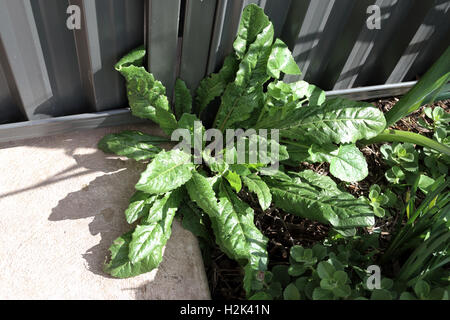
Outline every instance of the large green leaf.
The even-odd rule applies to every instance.
[[[343,143],[354,143],[359,140],[364,139],[369,139],[379,134],[385,126],[385,120],[382,112],[375,107],[367,103],[348,100],[343,98],[335,98],[326,101],[320,106],[306,106],[295,110],[288,115],[282,120],[275,120],[271,117],[266,118],[256,125],[256,129],[263,128],[279,128],[281,136],[308,142],[320,144],[334,143],[338,144]]]
[[[169,110],[164,109],[160,108],[156,108],[156,121],[159,125],[160,127],[167,135],[171,135],[172,132],[176,129],[177,129],[177,122],[174,114]]]
[[[221,211],[218,205],[216,195],[211,184],[208,179],[199,173],[195,171],[192,173],[192,177],[186,184],[186,188],[191,199],[194,202],[205,212],[207,213],[210,218],[213,226],[216,222],[217,216],[219,216]]]
[[[317,106],[321,105],[325,102],[326,98],[325,92],[318,87],[305,81],[301,80],[296,82],[289,84],[293,93],[294,93],[296,98],[304,103],[308,103],[310,105]]]
[[[126,81],[128,99],[132,114],[138,117],[151,120],[159,124],[166,134],[170,134],[176,127],[176,119],[170,109],[168,100],[166,96],[166,90],[162,83],[156,80],[152,74],[146,71],[142,64],[143,56],[145,56],[145,50],[141,47],[137,48],[125,56],[115,65],[115,69],[121,73],[125,77]]]
[[[246,272],[247,276],[254,276],[255,272],[260,271],[265,271],[267,267],[267,255],[266,248],[267,240],[256,227],[253,222],[254,216],[253,210],[244,202],[235,195],[231,188],[221,181],[219,183],[219,202],[213,189],[207,179],[200,174],[195,172],[192,178],[186,185],[190,198],[205,212],[209,215],[216,238],[216,242],[227,255],[250,268],[251,272]]]
[[[208,104],[223,93],[227,85],[234,80],[236,72],[239,66],[239,62],[233,53],[226,57],[224,63],[222,67],[218,73],[214,73],[205,78],[200,82],[196,92],[196,109],[198,116],[208,105]]]
[[[369,205],[362,199],[356,199],[350,194],[343,192],[336,194],[330,194],[327,190],[316,184],[315,185],[306,179],[292,179],[291,181],[279,180],[268,177],[264,179],[272,191],[274,205],[289,213],[320,222],[330,224],[334,227],[340,229],[345,229],[359,227],[372,226],[374,223],[373,213]]]
[[[241,177],[244,183],[250,191],[255,193],[258,197],[258,201],[262,209],[264,210],[268,209],[270,205],[272,200],[272,196],[269,188],[265,182],[261,178],[255,174],[252,174],[247,176]]]
[[[286,74],[296,75],[300,75],[301,73],[299,68],[292,56],[291,52],[285,43],[279,39],[276,39],[274,43],[268,60],[267,69],[268,74],[275,79],[279,79],[280,75],[280,71]]]
[[[150,209],[153,203],[156,199],[156,197],[148,194],[141,191],[138,191],[131,197],[129,206],[125,212],[126,219],[129,224],[133,223],[142,217],[148,215]]]
[[[239,135],[234,145],[224,149],[223,152],[223,157],[228,164],[236,163],[243,164],[261,166],[276,163],[288,159],[289,157],[286,146],[280,144],[274,139],[269,139],[263,136],[255,134],[251,134],[249,135]]]
[[[181,117],[178,123],[178,127],[189,130],[191,137],[190,146],[197,149],[200,153],[200,149],[205,147],[205,142],[203,138],[204,137],[205,129],[200,120],[194,114],[184,113]]]
[[[111,256],[110,262],[105,264],[104,271],[118,278],[126,278],[136,276],[140,274],[148,272],[158,267],[162,260],[162,253],[165,245],[171,234],[171,225],[180,200],[180,196],[179,190],[172,192],[166,213],[159,222],[148,225],[137,226],[136,230],[125,233],[114,241],[110,248]],[[133,258],[135,262],[131,262]]]
[[[307,183],[319,190],[321,194],[332,196],[337,196],[343,193],[342,192],[337,185],[330,177],[318,174],[311,170],[305,170],[301,172],[290,172],[291,179],[297,183]],[[281,180],[286,180],[285,178]]]
[[[140,179],[136,185],[136,189],[151,194],[159,194],[167,192],[177,188],[187,182],[191,178],[194,167],[190,155],[180,150],[172,150],[168,152],[164,151],[159,153],[147,167],[147,168],[141,175]]]
[[[353,144],[349,144],[338,146],[332,144],[319,146],[313,144],[309,150],[310,156],[308,161],[315,162],[330,162],[330,173],[336,177],[343,181],[350,182],[360,181],[367,177],[368,173],[368,167],[364,156],[358,148]]]
[[[306,142],[302,142],[302,143],[286,140],[282,142],[285,143],[287,147],[287,151],[289,155],[289,158],[287,162],[291,164],[293,166],[297,166],[299,162],[303,162],[307,161],[310,157],[309,149],[312,147]]]
[[[358,148],[353,144],[349,144],[347,145],[342,145],[338,148],[338,152],[335,154],[330,163],[330,173],[334,176],[344,181],[349,182],[353,182],[360,181],[364,179],[368,176],[368,168],[367,163],[364,156]]]
[[[223,176],[228,182],[233,189],[238,193],[239,193],[242,187],[242,181],[240,175],[235,172],[231,170],[228,170]]]
[[[138,66],[143,66],[144,61],[146,52],[145,47],[142,45],[128,53],[117,62],[115,66],[115,69],[119,71],[123,68],[131,65]]]
[[[265,95],[265,103],[263,109],[253,122],[250,121],[251,127],[266,117],[270,117],[271,121],[278,121],[286,118],[286,116],[290,116],[295,110],[300,108],[304,105],[322,105],[325,100],[325,92],[319,88],[302,80],[292,83],[285,83],[281,81],[275,81],[270,83],[267,88],[267,92]]]
[[[206,213],[205,213],[192,202],[188,203],[184,202],[179,209],[179,212],[182,216],[182,226],[186,229],[190,231],[196,236],[206,240],[210,243],[213,243],[210,236],[207,225],[208,225],[208,217]]]
[[[168,203],[168,202],[171,196],[171,192],[167,192],[166,194],[158,196],[155,196],[154,195],[155,199],[152,204],[147,213],[141,221],[142,224],[151,224],[162,220],[165,215],[166,215],[168,210],[171,208],[169,207],[170,203]]]
[[[173,219],[180,203],[180,193],[178,190],[167,194],[161,199],[156,201],[150,211],[151,217],[149,216],[146,220],[146,224],[138,225],[132,234],[132,239],[129,245],[129,252],[128,257],[131,263],[135,264],[145,259],[149,256],[153,257],[152,259],[158,266],[162,259],[162,252],[165,245],[171,234],[171,227]],[[153,207],[156,207],[153,211]]]
[[[261,25],[263,28],[250,29],[240,35],[246,35],[245,42],[238,38],[235,43],[239,44],[236,50],[238,55],[243,54],[235,80],[227,86],[223,95],[221,103],[214,122],[215,127],[222,131],[227,128],[232,128],[234,124],[247,120],[251,116],[253,109],[262,107],[264,96],[262,86],[269,78],[266,72],[268,56],[269,58],[274,32],[273,26],[265,16],[265,22]],[[261,8],[248,10],[249,13],[257,10],[253,18],[248,19],[252,21],[259,21],[260,14],[264,15]],[[254,38],[250,34],[256,30],[259,32],[253,42],[249,42]],[[247,45],[249,45],[248,50],[244,53]],[[245,17],[241,22],[245,24]]]
[[[140,274],[148,272],[158,267],[160,262],[159,257],[155,257],[154,255],[149,255],[138,263],[134,264],[131,263],[128,257],[130,243],[132,239],[133,230],[129,232],[124,234],[115,240],[109,249],[111,253],[111,259],[109,263],[105,264],[104,271],[113,276],[119,278],[126,278],[136,276]]]
[[[268,256],[266,249],[267,244],[267,240],[254,224],[254,211],[247,204],[237,197],[233,191],[226,185],[221,182],[219,196],[220,206],[222,211],[217,220],[216,239],[232,254],[232,258],[238,261],[246,261],[245,274],[244,283],[249,283],[254,280],[259,272],[267,270]],[[248,294],[252,287],[245,285]]]
[[[103,137],[98,144],[98,148],[107,153],[112,153],[137,160],[142,160],[151,159],[162,150],[154,145],[168,141],[167,139],[155,136],[148,135],[138,131],[122,131],[121,133],[113,134],[109,134]]]
[[[240,22],[236,38],[233,44],[236,53],[239,59],[243,59],[245,54],[248,52],[250,45],[256,41],[257,37],[270,23],[269,19],[264,13],[263,9],[258,6],[254,4],[250,4],[244,8],[242,13]]]
[[[186,113],[190,113],[192,110],[192,98],[191,94],[184,81],[180,79],[177,79],[175,85],[174,106],[175,114],[177,119],[180,119],[183,114]]]

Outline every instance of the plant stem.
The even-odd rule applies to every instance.
[[[433,149],[439,152],[450,156],[450,147],[416,133],[406,131],[387,129],[377,136],[369,140],[365,140],[360,142],[364,145],[366,145],[383,142],[407,142],[422,146],[428,148]]]

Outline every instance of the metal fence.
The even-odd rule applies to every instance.
[[[0,0],[0,141],[63,131],[72,128],[83,128],[86,119],[97,119],[94,126],[131,120],[126,111],[104,111],[123,108],[127,105],[124,83],[120,76],[113,68],[114,63],[124,54],[143,43],[148,47],[148,67],[166,86],[171,94],[176,77],[184,79],[192,90],[205,75],[217,70],[224,58],[231,50],[242,10],[250,2],[261,6],[274,24],[275,34],[287,43],[303,73],[301,77],[325,89],[349,95],[344,89],[381,85],[383,87],[367,88],[366,92],[376,92],[372,97],[402,92],[411,86],[413,80],[424,73],[450,44],[450,1],[444,0],[220,0]],[[81,10],[81,29],[69,30],[66,25],[68,5],[77,5]],[[368,17],[367,8],[376,4],[381,10],[380,29],[368,29],[366,22]],[[84,114],[93,114],[67,118],[69,124],[79,120],[82,125],[64,127],[62,116]],[[123,119],[111,122],[98,120],[109,117]],[[56,123],[56,129],[39,129]],[[359,98],[364,98],[364,89],[358,89]],[[294,81],[293,77],[286,77],[286,81]]]

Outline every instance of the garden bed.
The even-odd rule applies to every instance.
[[[176,80],[173,107],[167,97],[164,85],[141,66],[147,53],[144,47],[137,48],[122,58],[114,67],[126,78],[128,98],[133,115],[156,122],[168,137],[155,137],[135,130],[106,135],[97,146],[107,154],[116,154],[140,161],[150,161],[140,177],[125,213],[126,221],[136,227],[116,239],[110,247],[111,257],[104,270],[114,277],[127,278],[154,270],[162,262],[162,251],[170,236],[170,227],[175,217],[180,218],[183,226],[198,237],[209,272],[213,297],[259,300],[412,299],[449,299],[448,264],[450,198],[447,178],[450,153],[448,106],[419,109],[428,103],[449,98],[444,88],[450,78],[450,48],[400,101],[384,100],[374,104],[337,97],[326,97],[325,90],[301,80],[290,83],[280,80],[283,74],[299,76],[301,72],[288,47],[281,39],[275,39],[273,25],[260,7],[250,4],[244,9],[232,53],[227,56],[220,71],[203,78],[197,88],[189,88],[181,78]],[[178,145],[169,151],[164,150],[159,145],[171,141]]]
[[[329,226],[288,214],[274,207],[262,212],[257,200],[251,193],[241,192],[240,196],[255,209],[255,224],[268,239],[269,266],[289,264],[289,252],[292,246],[299,245],[310,247],[317,243],[322,243],[326,238],[330,229]],[[211,258],[206,258],[206,268],[212,299],[246,299],[246,294],[243,285],[244,274],[241,266],[235,261],[229,258],[217,246],[207,253],[211,254]],[[384,174],[389,168],[383,160],[379,145],[371,145],[362,149],[367,161],[369,169],[369,176],[362,181],[344,186],[347,191],[356,197],[363,196],[368,197],[370,186],[378,183],[382,188],[389,184],[386,180]],[[450,100],[443,100],[423,107],[396,123],[392,128],[414,132],[431,138],[434,132],[419,125],[418,120],[429,121],[424,114],[425,107],[442,107],[446,112],[450,112]],[[391,230],[398,220],[401,213],[397,212],[389,218],[377,219],[374,228],[381,228],[380,239],[380,250],[384,252],[391,239]],[[300,170],[310,169],[320,174],[329,176],[338,183],[341,182],[329,174],[329,164],[325,163],[314,165],[303,163],[297,168],[290,168]],[[400,100],[395,97],[368,101],[376,106],[385,113],[389,110]],[[424,194],[419,191],[418,200],[423,199]],[[365,232],[370,233],[372,229],[366,229]]]

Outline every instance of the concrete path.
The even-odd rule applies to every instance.
[[[108,248],[114,239],[130,228],[123,214],[134,191],[133,187],[145,165],[132,160],[106,155],[96,148],[97,142],[107,133],[118,132],[124,129],[136,129],[152,134],[161,132],[143,125],[136,125],[132,127],[119,127],[90,130],[63,135],[0,144],[0,299],[210,299],[209,292],[201,255],[196,238],[189,232],[183,229],[178,221],[174,222],[172,235],[165,249],[163,261],[158,270],[129,279],[116,279],[102,272],[103,263],[109,253]]]

